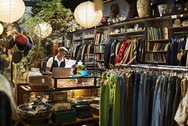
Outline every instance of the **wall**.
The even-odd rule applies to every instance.
[[[123,15],[128,16],[129,6],[129,4],[125,1],[127,0],[115,0],[111,2],[109,2],[104,4],[103,16],[110,16],[110,7],[113,3],[117,3],[119,7],[119,11],[120,15]]]
[[[123,15],[128,16],[129,6],[129,4],[125,1],[127,0],[115,0],[111,2],[109,2],[104,4],[103,16],[110,16],[110,7],[113,3],[117,3],[119,7],[119,11],[120,15]],[[172,8],[173,6],[173,2],[175,1],[171,0],[165,0],[164,4],[165,3],[166,3],[170,5]]]

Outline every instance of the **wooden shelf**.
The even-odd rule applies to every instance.
[[[122,33],[117,33],[107,34],[110,36],[117,36],[124,35],[126,33],[124,32]]]
[[[159,41],[166,42],[164,41],[168,42],[171,40],[168,39],[163,39],[159,40],[145,40],[148,42],[161,42]]]
[[[69,76],[71,77],[51,77],[54,79],[72,79],[85,78],[95,78],[97,76],[85,76],[73,77]]]
[[[183,30],[181,29],[186,29],[187,31],[188,27],[188,26],[181,26],[179,27],[169,27],[169,29],[173,30],[180,29]]]
[[[58,88],[54,89],[56,88],[47,89],[33,90],[29,87],[31,86],[21,86],[21,87],[24,91],[31,92],[50,92],[54,91],[52,92],[56,91],[69,90],[83,89],[87,89],[96,88],[95,86],[82,86],[70,87]]]
[[[146,30],[141,30],[139,31],[135,31],[129,32],[125,32],[125,34],[138,34],[146,32],[144,31]]]
[[[145,51],[148,53],[167,53],[169,51]]]
[[[84,38],[84,40],[94,39],[94,37],[86,37],[88,38]]]
[[[73,39],[73,41],[81,41],[83,39]]]

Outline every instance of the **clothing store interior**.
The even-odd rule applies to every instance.
[[[0,0],[0,126],[184,126],[188,125],[188,0]]]

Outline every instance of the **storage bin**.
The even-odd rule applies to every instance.
[[[41,89],[45,90],[49,89],[52,84],[52,81],[50,77],[46,76],[29,76],[29,78],[28,83],[32,90],[41,90]]]
[[[54,123],[58,124],[71,122],[76,121],[76,111],[73,107],[72,110],[68,111],[60,112],[55,112],[55,110],[52,114],[51,119]]]

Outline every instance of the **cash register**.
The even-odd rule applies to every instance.
[[[84,102],[78,102],[73,104],[74,109],[77,111],[77,117],[81,119],[85,118],[89,118],[93,117],[92,113],[90,111],[90,103],[86,101],[82,101]]]

